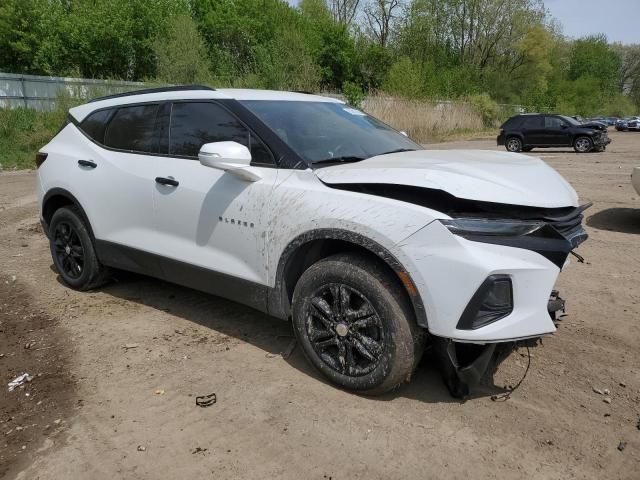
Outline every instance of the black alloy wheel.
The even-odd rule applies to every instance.
[[[336,283],[321,286],[306,304],[305,319],[305,329],[314,350],[327,366],[340,373],[350,376],[362,376],[375,369],[384,353],[385,346],[384,329],[379,316],[369,301],[362,293],[347,285]]]
[[[106,282],[110,274],[109,269],[101,264],[96,254],[92,236],[84,216],[79,209],[73,206],[65,206],[55,211],[49,224],[48,233],[51,253],[54,265],[63,282],[74,289],[87,290],[101,285]]]
[[[78,233],[70,223],[66,222],[58,222],[53,235],[53,243],[56,260],[56,265],[60,267],[61,273],[71,279],[78,279],[82,274],[85,262],[84,253],[84,249]]]
[[[369,395],[379,395],[395,388],[409,380],[423,353],[426,336],[424,330],[418,327],[408,296],[397,276],[380,261],[357,253],[345,253],[331,256],[318,261],[307,269],[296,283],[292,301],[292,320],[295,333],[305,355],[311,364],[334,384],[349,390]]]

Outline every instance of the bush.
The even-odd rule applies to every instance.
[[[498,122],[500,119],[500,110],[496,102],[486,93],[478,94],[467,97],[467,101],[472,107],[481,117],[485,127],[496,127]]]
[[[615,116],[620,117],[625,117],[633,114],[636,108],[633,102],[630,97],[621,94],[617,94],[610,99],[607,106],[605,110],[606,114]]]
[[[356,108],[360,108],[362,103],[365,98],[365,95],[361,88],[358,84],[349,81],[345,81],[342,86],[342,92],[348,104]]]
[[[36,152],[51,140],[66,119],[68,109],[78,103],[62,93],[57,99],[55,111],[41,112],[26,108],[6,109],[0,109],[0,164],[5,169],[22,169],[33,168]]]
[[[389,70],[384,85],[384,90],[389,93],[404,98],[417,98],[422,96],[423,92],[422,72],[415,62],[406,57],[403,57],[392,65]]]
[[[206,83],[209,79],[210,75],[205,44],[192,18],[186,15],[180,15],[170,19],[165,36],[157,38],[153,45],[157,61],[157,77],[160,81],[177,84],[183,84]]]

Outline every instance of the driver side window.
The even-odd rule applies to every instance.
[[[561,128],[565,123],[563,120],[557,117],[545,117],[545,127],[548,128]]]
[[[252,154],[252,164],[273,165],[274,161],[270,152],[264,144],[254,134],[229,112],[220,106],[210,102],[177,102],[172,105],[169,138],[169,154],[173,156],[197,158],[201,146],[207,143],[226,141],[234,141],[246,146]]]

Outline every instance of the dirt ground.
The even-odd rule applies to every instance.
[[[364,478],[640,479],[640,200],[628,181],[632,166],[640,165],[640,133],[612,133],[613,142],[606,153],[580,155],[560,150],[531,152],[549,162],[574,185],[583,201],[594,201],[586,222],[591,239],[578,250],[587,263],[573,262],[560,277],[558,286],[568,303],[568,313],[557,332],[532,351],[531,368],[523,384],[507,401],[497,402],[481,391],[465,403],[453,400],[427,357],[411,383],[398,391],[379,398],[366,398],[343,392],[327,384],[309,367],[298,348],[287,360],[280,355],[291,341],[289,325],[234,303],[145,277],[122,275],[117,282],[90,293],[78,293],[62,286],[53,270],[45,236],[39,231],[33,172],[0,173],[0,378],[0,477],[26,479],[276,478],[341,479]],[[521,350],[505,360],[496,381],[512,385],[523,375],[528,358]],[[434,148],[497,148],[493,139],[438,144]],[[25,386],[8,393],[7,382],[26,371],[34,378]],[[205,409],[195,406],[195,396],[216,392],[217,403]]]

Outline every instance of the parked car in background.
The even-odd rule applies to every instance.
[[[620,119],[617,117],[608,117],[606,118],[608,126],[615,126],[616,122]]]
[[[378,120],[336,99],[300,93],[184,86],[155,89],[100,98],[70,110],[67,124],[37,155],[37,186],[41,220],[47,235],[55,269],[66,286],[86,291],[109,280],[109,267],[142,273],[237,301],[281,319],[291,319],[300,347],[312,365],[334,384],[360,393],[381,394],[409,380],[427,344],[432,346],[452,395],[463,396],[484,374],[502,345],[555,332],[554,319],[564,303],[551,291],[570,253],[588,237],[582,225],[584,208],[569,183],[542,160],[523,155],[486,151],[429,151]],[[582,132],[576,138],[592,138]]]
[[[636,131],[640,130],[640,116],[632,116],[619,120],[615,125],[616,130],[621,131],[627,131],[632,130]]]
[[[529,151],[535,148],[562,147],[573,147],[576,152],[583,153],[594,151],[604,151],[611,141],[607,133],[607,127],[603,124],[596,122],[582,123],[571,117],[554,114],[521,114],[512,117],[503,124],[497,140],[497,145],[504,145],[509,152]]]
[[[627,130],[640,131],[640,116],[636,116],[630,118],[627,123]]]

